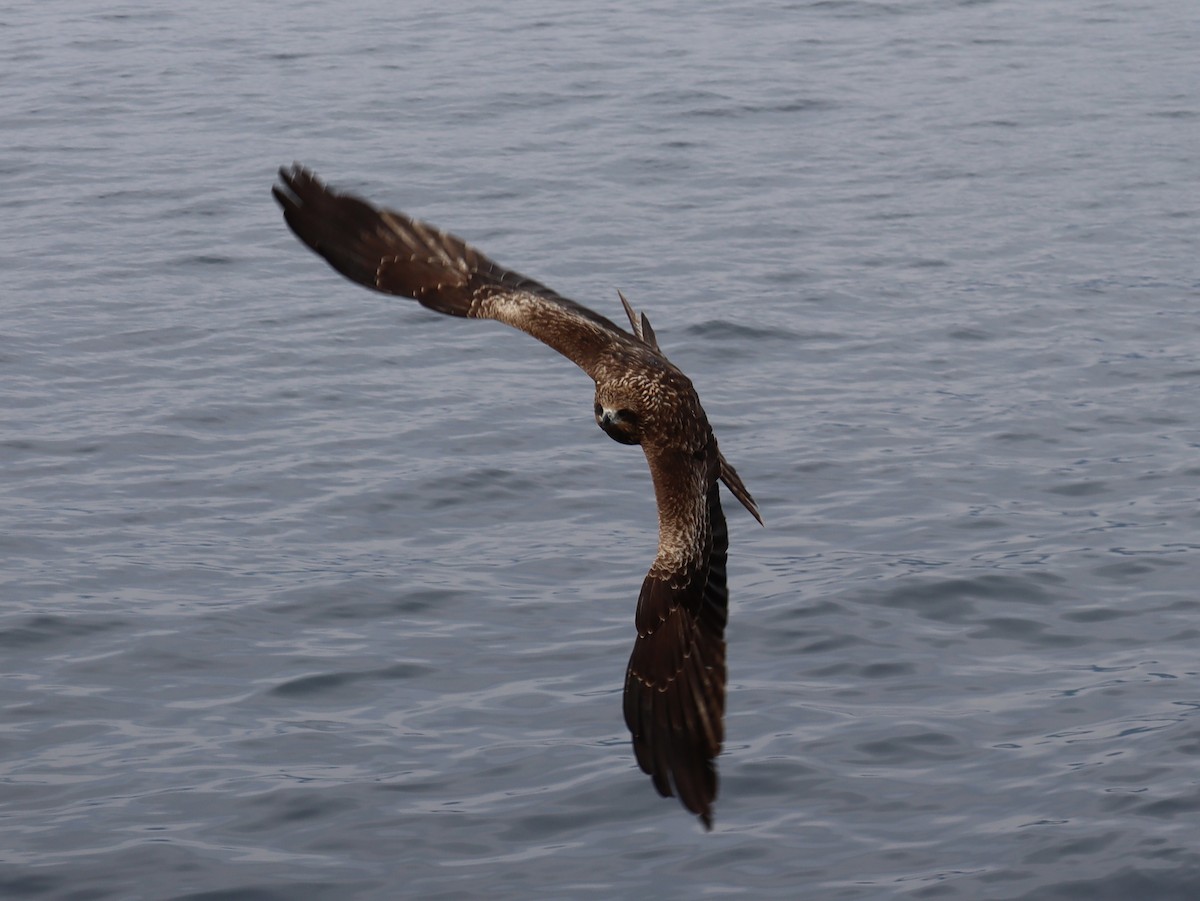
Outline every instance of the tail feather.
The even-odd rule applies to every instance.
[[[758,510],[756,503],[732,465],[718,452],[720,468],[719,478],[734,496],[752,515],[760,525],[764,525],[762,518]]]
[[[618,294],[631,325],[634,335],[655,350],[661,352],[657,342],[656,335],[644,313],[636,312],[619,289]]]

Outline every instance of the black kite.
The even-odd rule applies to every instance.
[[[641,445],[648,462],[657,501],[659,529],[658,551],[640,590],[636,614],[637,635],[624,682],[624,714],[639,765],[662,796],[677,796],[710,829],[717,790],[716,758],[722,746],[726,677],[724,630],[727,618],[726,560],[729,538],[716,484],[721,481],[761,524],[755,503],[733,468],[723,457],[691,381],[665,357],[645,316],[638,313],[620,296],[633,332],[523,276],[502,268],[458,238],[401,214],[374,206],[354,196],[331,191],[309,170],[296,165],[280,171],[281,184],[272,189],[291,230],[335,269],[353,281],[384,293],[413,298],[432,310],[452,316],[498,320],[535,337],[577,364],[596,382],[594,413],[598,425],[618,443]]]

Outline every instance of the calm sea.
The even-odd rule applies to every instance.
[[[683,2],[55,2],[8,5],[0,26],[0,898],[75,901],[386,901],[392,899],[1193,899],[1200,896],[1200,15],[1193,0],[837,0],[719,4]],[[695,380],[723,447],[762,506],[764,530],[730,500],[729,732],[713,834],[654,790],[633,762],[619,703],[637,590],[654,551],[655,516],[644,459],[594,427],[590,380],[547,348],[497,324],[453,320],[346,283],[289,235],[268,193],[277,167],[297,159],[333,182],[461,233],[497,259],[615,318],[618,287],[651,317],[665,351]]]

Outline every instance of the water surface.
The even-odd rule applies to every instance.
[[[698,898],[1194,899],[1200,889],[1197,555],[1200,548],[1200,281],[1196,272],[1197,16],[1185,2],[779,2],[732,9],[682,4],[249,3],[33,4],[3,13],[0,265],[4,271],[0,448],[0,896],[43,899]],[[766,530],[731,502],[730,712],[714,834],[654,792],[633,761],[619,707],[637,589],[654,550],[654,512],[643,458],[594,428],[589,379],[549,350],[496,324],[456,321],[346,284],[290,237],[268,195],[275,168],[298,158],[329,179],[457,231],[506,264],[614,317],[619,287],[651,317],[664,350],[695,380],[725,451],[761,504]]]

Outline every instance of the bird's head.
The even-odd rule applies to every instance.
[[[594,407],[596,422],[604,432],[617,442],[628,445],[637,445],[641,443],[643,423],[642,416],[636,405],[625,398],[614,396],[602,396],[598,391]]]

